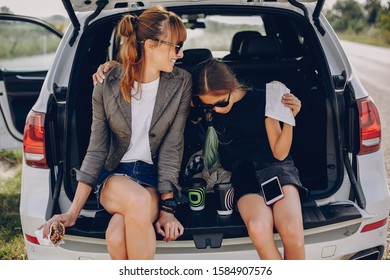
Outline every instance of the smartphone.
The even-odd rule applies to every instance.
[[[277,176],[276,176],[262,183],[261,186],[263,192],[266,205],[270,205],[283,198],[284,196],[279,180]]]

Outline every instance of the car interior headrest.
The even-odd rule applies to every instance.
[[[257,37],[251,37],[245,38],[241,44],[240,48],[239,53],[240,58],[245,59],[272,59],[277,58],[280,54],[280,45],[278,39],[275,37],[268,37],[264,36],[260,37],[256,36]]]
[[[187,49],[183,51],[184,55],[182,59],[178,60],[179,63],[183,65],[195,65],[201,62],[211,58],[213,57],[211,52],[209,49],[205,48],[198,48],[196,49]]]
[[[238,54],[242,42],[245,38],[252,37],[259,37],[263,36],[257,31],[250,30],[246,31],[240,31],[234,34],[231,45],[230,53],[233,54]]]

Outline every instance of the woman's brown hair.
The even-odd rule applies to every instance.
[[[160,6],[155,6],[144,11],[140,16],[132,15],[124,15],[118,25],[117,38],[122,39],[122,44],[119,53],[119,59],[123,66],[124,70],[124,76],[120,83],[120,90],[123,97],[129,103],[131,99],[131,90],[134,84],[136,77],[142,80],[142,76],[144,65],[144,51],[143,44],[147,39],[156,40],[168,40],[175,43],[185,41],[187,36],[185,26],[179,17],[174,13]]]

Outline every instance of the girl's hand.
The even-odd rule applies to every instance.
[[[287,93],[282,96],[282,103],[287,107],[291,109],[294,117],[298,114],[301,108],[301,101],[295,96],[291,93]]]
[[[155,225],[156,231],[165,238],[162,239],[167,242],[176,240],[179,237],[184,233],[184,228],[181,224],[175,217],[173,214],[164,211],[160,211],[160,216],[158,220]]]
[[[95,85],[97,85],[99,83],[103,83],[105,76],[104,74],[106,73],[116,65],[119,63],[116,61],[110,60],[112,61],[108,61],[98,67],[96,72],[92,75],[93,83]]]

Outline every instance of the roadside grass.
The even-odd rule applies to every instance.
[[[13,151],[11,152],[0,152],[0,160],[8,166],[3,167],[8,170],[12,170],[12,175],[8,177],[0,176],[0,260],[23,260],[27,259],[22,233],[19,211],[21,178],[21,171],[22,151]]]
[[[369,30],[358,34],[349,32],[341,32],[337,33],[337,35],[341,40],[350,41],[358,43],[371,45],[390,48],[390,43],[388,39],[377,30],[375,29],[371,29]]]

